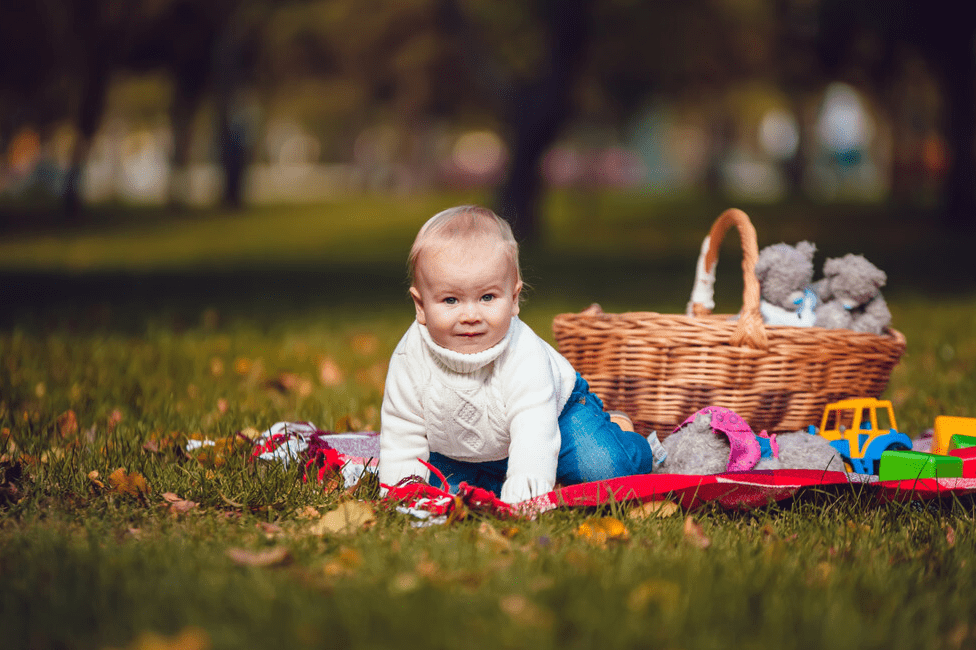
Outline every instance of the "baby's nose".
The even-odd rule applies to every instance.
[[[480,320],[480,313],[476,305],[469,303],[465,303],[464,309],[462,311],[461,317],[464,322],[472,322]]]

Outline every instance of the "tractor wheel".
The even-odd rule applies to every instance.
[[[897,442],[893,442],[888,445],[883,451],[893,450],[907,450],[910,448],[903,443]],[[878,459],[874,461],[874,470],[873,474],[876,476],[880,474],[880,453]]]

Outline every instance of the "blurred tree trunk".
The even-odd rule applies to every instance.
[[[589,40],[592,0],[563,0],[546,2],[544,18],[548,27],[548,59],[540,78],[516,87],[508,110],[507,121],[511,131],[512,159],[507,176],[498,193],[497,202],[501,211],[512,220],[516,237],[521,241],[534,244],[540,236],[540,201],[543,187],[540,165],[544,154],[554,142],[572,113],[572,94]]]
[[[459,41],[470,76],[482,88],[505,127],[512,158],[508,171],[495,199],[497,210],[511,222],[517,239],[526,243],[536,242],[540,234],[539,202],[543,188],[540,166],[542,157],[558,136],[572,113],[572,95],[591,36],[593,0],[540,0],[537,13],[546,34],[545,58],[537,75],[531,80],[517,82],[504,74],[476,30],[455,0],[443,0],[440,7],[443,24],[447,32]]]
[[[950,150],[950,162],[944,189],[944,224],[952,230],[967,233],[976,233],[976,52],[974,48],[974,32],[970,29],[950,29],[949,33],[956,32],[938,50],[937,57],[929,58],[936,71],[943,97],[945,109],[945,138]]]
[[[969,5],[951,0],[932,0],[922,3],[911,0],[864,0],[857,2],[842,0],[821,0],[821,56],[830,69],[852,61],[865,68],[872,83],[879,89],[891,81],[891,64],[900,48],[908,47],[923,58],[938,84],[943,106],[943,133],[948,151],[948,171],[943,188],[943,225],[960,232],[976,233],[976,91],[976,24],[971,18]],[[873,47],[856,47],[873,41]]]
[[[243,208],[246,170],[249,159],[248,135],[242,96],[246,72],[243,29],[239,17],[231,15],[217,40],[214,51],[215,108],[217,117],[218,158],[224,175],[222,202],[226,207],[236,209]]]
[[[168,33],[179,31],[182,35],[178,45],[169,49],[163,62],[169,69],[174,79],[174,92],[170,112],[170,120],[173,133],[173,146],[171,158],[171,176],[168,198],[171,209],[185,206],[191,198],[190,175],[190,160],[194,130],[194,120],[211,82],[214,66],[200,64],[212,59],[221,23],[225,15],[222,5],[203,5],[180,3],[172,6],[172,10],[160,24],[166,26]],[[155,51],[162,51],[165,46],[156,46]]]
[[[63,205],[66,218],[70,220],[77,220],[81,211],[81,184],[85,166],[91,149],[93,139],[101,122],[108,90],[109,72],[102,61],[88,60],[87,68],[80,90],[80,104],[77,117],[78,136],[74,143],[70,159],[70,165],[66,175],[63,197]]]
[[[173,147],[171,159],[171,168],[170,185],[168,195],[168,203],[171,208],[178,209],[188,204],[190,197],[190,172],[189,167],[193,133],[193,119],[199,104],[200,96],[195,94],[189,89],[182,88],[178,82],[170,112],[170,118],[173,135]]]
[[[78,134],[70,159],[63,196],[63,203],[66,219],[77,219],[81,209],[81,181],[94,137],[101,123],[106,103],[111,78],[126,47],[126,37],[136,10],[135,3],[116,4],[108,3],[91,5],[83,0],[77,0],[65,6],[72,29],[69,37],[75,48],[66,50],[72,58],[63,62],[77,83],[77,113],[75,119]]]

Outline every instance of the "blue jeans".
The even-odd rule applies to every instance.
[[[571,395],[558,419],[561,442],[556,478],[559,483],[567,485],[653,472],[654,460],[651,448],[646,438],[637,433],[623,430],[609,419],[601,400],[589,390],[587,382],[577,372],[577,380]],[[449,491],[456,492],[461,481],[486,489],[498,495],[507,473],[508,459],[484,462],[470,462],[458,460],[431,451],[428,462],[447,477]],[[431,475],[430,483],[438,485],[437,476]]]

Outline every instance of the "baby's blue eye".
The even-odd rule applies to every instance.
[[[457,299],[453,297],[449,297],[444,299],[445,304],[453,305],[457,303]]]
[[[486,294],[480,299],[483,301],[488,302],[492,301],[495,297],[493,294]]]

